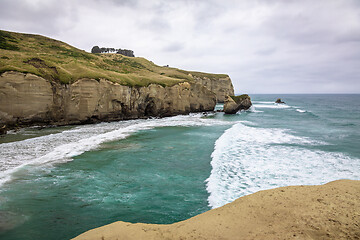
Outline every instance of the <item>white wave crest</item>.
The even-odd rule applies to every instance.
[[[265,104],[273,104],[276,102],[266,101],[252,101],[252,103],[256,103]]]
[[[255,106],[253,105],[252,105],[249,110],[250,112],[259,113],[264,112],[262,111],[256,110]]]
[[[307,110],[298,109],[297,107],[296,111],[301,113],[305,113],[306,111]]]
[[[360,172],[356,170],[360,168],[360,159],[354,159],[339,153],[334,153],[317,150],[311,150],[305,146],[313,145],[317,145],[322,143],[305,138],[292,135],[285,130],[279,129],[269,129],[246,126],[241,123],[237,123],[229,129],[225,131],[221,137],[216,141],[214,150],[211,156],[212,171],[207,181],[207,190],[210,194],[208,199],[209,205],[214,208],[219,207],[240,197],[261,190],[283,186],[305,184],[321,184],[333,180],[343,178],[360,178]]]
[[[253,105],[257,108],[265,108],[280,109],[291,108],[291,106],[284,104],[270,103],[272,104],[255,104]]]

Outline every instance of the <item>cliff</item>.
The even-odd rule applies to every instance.
[[[234,90],[230,77],[227,75],[223,75],[211,76],[207,76],[201,73],[195,72],[191,72],[190,71],[189,76],[193,77],[195,81],[203,85],[210,90],[216,94],[217,102],[219,102],[223,103],[228,95],[233,96],[234,94]]]
[[[71,84],[61,84],[47,80],[41,77],[31,74],[27,74],[16,72],[5,72],[0,77],[0,116],[2,124],[12,125],[41,124],[74,124],[113,120],[132,119],[153,116],[158,117],[162,117],[201,111],[212,111],[216,103],[215,94],[200,84],[185,82],[177,84],[173,86],[163,86],[156,84],[150,84],[149,86],[137,87],[125,86],[102,79],[98,81],[93,79],[85,78],[79,80]]]
[[[68,124],[138,118],[154,116],[161,117],[200,111],[209,111],[214,109],[216,101],[224,101],[225,95],[233,93],[233,88],[229,76],[222,74],[214,74],[184,71],[179,69],[159,66],[143,58],[124,56],[120,54],[92,54],[75,48],[63,42],[37,35],[0,31],[0,127],[7,126],[23,126],[35,124]]]
[[[86,232],[73,239],[75,240],[126,239],[174,239],[217,239],[314,239],[360,239],[360,181],[341,180],[318,186],[303,186],[285,187],[258,192],[238,199],[231,203],[219,208],[211,210],[187,220],[169,225],[144,224],[138,223],[134,224],[123,222],[117,222]]]

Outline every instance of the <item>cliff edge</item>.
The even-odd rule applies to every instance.
[[[232,83],[232,82],[229,76],[224,74],[223,75],[217,74],[219,75],[209,75],[197,72],[189,72],[188,75],[192,77],[196,82],[201,84],[202,85],[203,85],[211,91],[215,93],[216,95],[217,102],[224,103],[226,98],[228,95],[233,96],[234,94],[234,89]]]
[[[223,102],[226,95],[233,93],[233,87],[229,76],[225,74],[213,74],[187,71],[168,67],[161,67],[143,58],[124,56],[120,54],[93,54],[80,50],[60,41],[37,35],[17,33],[0,30],[0,129],[39,124],[48,124],[61,125],[151,117],[162,117],[201,111],[210,111],[214,109],[216,102]]]
[[[360,181],[340,180],[319,186],[294,186],[262,191],[240,198],[231,203],[219,208],[211,210],[187,220],[169,225],[144,224],[138,223],[134,224],[123,222],[117,222],[83,233],[73,240],[82,240],[143,239],[209,239],[327,239],[360,239]]]

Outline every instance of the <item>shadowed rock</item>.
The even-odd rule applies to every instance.
[[[274,102],[280,104],[284,104],[286,103],[282,101],[281,98],[279,98]]]
[[[0,129],[0,135],[2,135],[7,133],[7,130],[6,125],[3,125]]]

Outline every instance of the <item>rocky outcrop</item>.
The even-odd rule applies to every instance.
[[[227,95],[234,95],[234,90],[230,77],[225,75],[224,77],[214,78],[212,78],[204,76],[198,76],[190,74],[189,75],[193,77],[196,82],[201,84],[202,85],[203,85],[211,91],[215,93],[216,95],[217,102],[221,102],[222,103],[224,102]]]
[[[159,85],[153,84],[146,87],[135,87],[125,86],[102,79],[98,81],[93,79],[84,78],[79,80],[72,84],[60,84],[53,81],[49,81],[32,74],[25,74],[17,72],[5,72],[0,77],[0,127],[4,125],[11,126],[19,125],[46,124],[56,124],[56,125],[85,123],[150,117],[162,117],[201,111],[209,111],[213,110],[216,103],[216,98],[215,94],[200,84],[184,82],[170,87],[164,87]]]
[[[153,240],[170,239],[205,239],[209,240],[228,239],[315,239],[360,239],[360,181],[341,180],[318,186],[299,186],[285,187],[263,191],[242,197],[227,205],[209,211],[184,221],[167,225],[119,222],[114,223],[88,231],[78,236],[73,240],[95,240],[104,239],[108,240],[123,239],[133,240],[142,239]]]
[[[274,102],[280,104],[284,104],[286,103],[282,101],[281,98],[279,98]]]
[[[240,110],[245,110],[249,109],[252,105],[250,97],[248,95],[244,94],[245,95],[235,96],[227,96],[225,100],[224,107],[224,112],[227,114],[234,114],[238,112]]]

